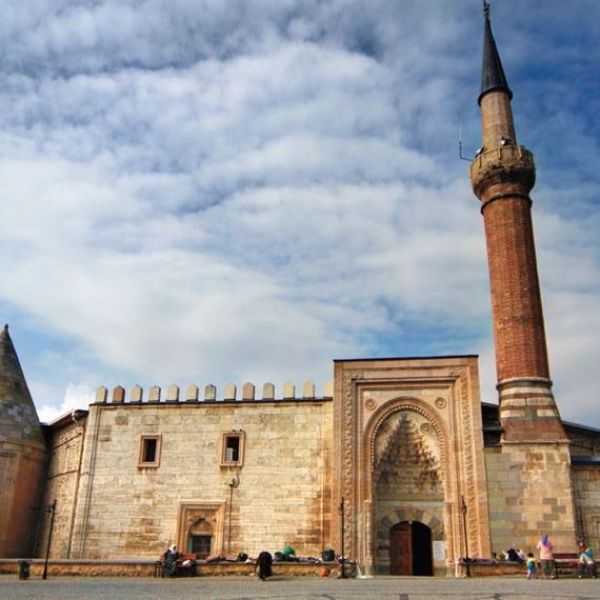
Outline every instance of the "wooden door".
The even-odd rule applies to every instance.
[[[413,575],[413,569],[412,528],[410,522],[403,522],[396,525],[390,529],[390,575]]]

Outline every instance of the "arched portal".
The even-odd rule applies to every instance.
[[[339,485],[334,486],[333,506],[345,506],[333,526],[335,545],[343,537],[345,553],[358,561],[364,574],[390,574],[390,528],[401,521],[421,522],[430,528],[434,575],[449,575],[468,543],[470,556],[490,556],[489,517],[476,357],[430,358],[336,361],[334,393],[334,471],[339,479]],[[461,508],[463,500],[469,511],[466,523],[462,519]]]
[[[432,537],[430,528],[420,522],[404,521],[390,527],[389,534],[390,575],[405,575],[428,576],[433,575]]]
[[[375,534],[375,571],[382,574],[407,575],[433,575],[432,543],[434,539],[438,546],[445,543],[445,536],[442,524],[444,519],[444,483],[441,475],[440,444],[438,435],[428,418],[413,410],[399,410],[391,413],[381,422],[375,441],[376,460],[373,472],[373,499]]]

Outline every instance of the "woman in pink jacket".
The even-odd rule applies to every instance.
[[[547,534],[543,534],[541,539],[537,546],[539,553],[539,557],[541,564],[541,570],[542,578],[555,578],[554,568],[553,547],[549,539]]]

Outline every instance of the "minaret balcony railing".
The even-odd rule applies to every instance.
[[[525,188],[524,193],[528,193],[535,183],[535,163],[533,154],[523,146],[511,144],[505,144],[489,150],[485,150],[477,154],[470,166],[470,176],[474,192],[480,199],[485,189],[491,185],[498,183],[510,183],[520,184]]]

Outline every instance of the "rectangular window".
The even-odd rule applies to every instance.
[[[195,553],[198,559],[206,559],[211,553],[211,543],[212,537],[209,535],[193,535],[191,542],[191,552]]]
[[[222,448],[221,465],[224,466],[241,466],[243,461],[244,432],[240,431],[238,432],[231,432],[223,434]]]
[[[140,441],[140,446],[138,466],[141,467],[158,467],[160,459],[160,451],[161,439],[159,435],[147,436],[149,435],[142,435]]]

